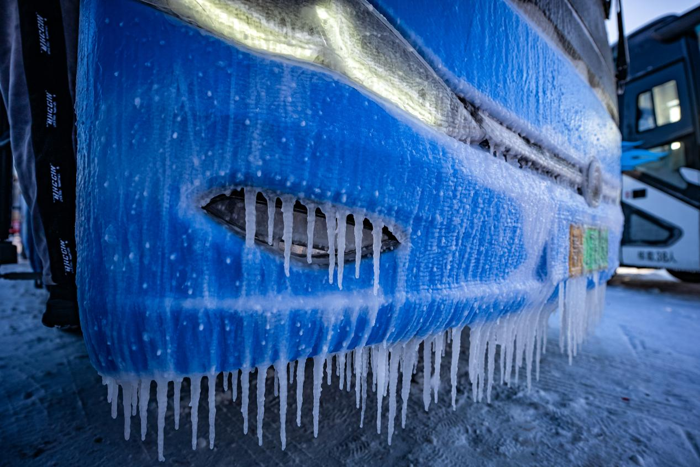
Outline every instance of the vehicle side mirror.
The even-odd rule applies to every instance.
[[[688,183],[698,186],[700,186],[700,170],[688,167],[681,167],[679,170],[681,177]]]

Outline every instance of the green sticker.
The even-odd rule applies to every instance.
[[[604,228],[599,231],[599,269],[607,269],[608,265],[608,229]]]
[[[584,262],[583,266],[585,271],[592,271],[598,269],[599,263],[599,230],[594,228],[586,228],[584,238]]]

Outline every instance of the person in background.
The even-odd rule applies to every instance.
[[[75,111],[75,71],[77,60],[78,0],[0,0],[0,95],[5,105],[10,126],[10,140],[14,165],[26,205],[34,252],[40,261],[43,282],[50,293],[41,323],[50,327],[78,327],[80,323],[75,278],[76,260],[75,237],[75,188],[76,178]]]
[[[43,269],[41,261],[34,243],[34,237],[31,212],[30,213],[29,207],[24,197],[20,196],[21,216],[20,233],[22,244],[22,251],[23,255],[28,261],[33,273],[41,273]],[[43,279],[37,278],[35,281],[35,287],[39,289],[43,288]]]

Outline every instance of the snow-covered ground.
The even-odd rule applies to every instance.
[[[391,446],[374,429],[374,410],[368,410],[363,430],[359,428],[359,412],[355,408],[355,395],[324,384],[321,405],[321,427],[318,439],[312,437],[311,404],[304,404],[303,425],[298,429],[290,416],[287,425],[287,449],[280,451],[277,397],[267,397],[263,447],[257,446],[255,419],[251,416],[251,431],[243,437],[240,402],[232,404],[229,397],[217,393],[216,448],[209,451],[205,396],[200,409],[199,448],[193,452],[190,447],[189,408],[184,404],[181,430],[173,430],[172,406],[166,414],[165,454],[167,465],[486,465],[700,465],[700,285],[681,284],[663,271],[621,269],[608,290],[604,319],[571,366],[557,348],[557,315],[551,321],[548,352],[543,358],[541,376],[529,394],[524,387],[497,387],[492,405],[472,403],[469,397],[465,358],[460,361],[457,407],[453,412],[449,402],[448,365],[443,365],[443,385],[440,402],[426,413],[421,405],[422,371],[414,377],[407,427],[396,432]],[[122,417],[112,421],[104,387],[90,364],[80,336],[44,328],[39,324],[46,292],[33,289],[32,283],[0,281],[0,415],[1,465],[69,465],[116,466],[157,464],[155,407],[150,410],[146,441],[138,440],[138,421],[133,420],[131,441],[124,441]],[[305,400],[311,400],[311,380],[305,386]],[[183,386],[183,400],[188,398],[189,387]]]

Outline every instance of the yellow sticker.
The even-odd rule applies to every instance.
[[[570,246],[569,255],[569,276],[571,277],[581,275],[583,272],[583,231],[581,227],[573,225],[570,225],[570,231],[569,242]]]

